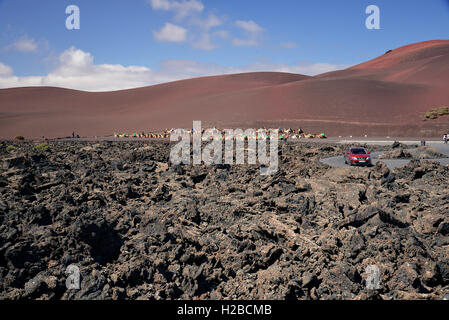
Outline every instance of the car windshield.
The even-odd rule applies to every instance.
[[[366,149],[360,148],[354,148],[356,149],[351,149],[351,153],[357,155],[367,154],[365,150]]]

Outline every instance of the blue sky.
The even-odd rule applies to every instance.
[[[42,0],[38,1],[20,0],[0,0],[0,88],[31,85],[52,85],[92,91],[121,89],[205,75],[252,71],[280,71],[302,73],[312,75],[349,66],[374,58],[389,49],[420,41],[449,38],[449,0],[418,1],[388,0],[303,1],[299,0],[72,0]],[[79,6],[81,26],[79,30],[67,30],[65,8],[71,4]],[[380,10],[380,30],[368,30],[365,26],[367,5],[377,5]]]

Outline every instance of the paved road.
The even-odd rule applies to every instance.
[[[385,159],[379,160],[378,156],[385,152],[371,152],[373,165],[378,161],[384,162],[390,169],[403,166],[407,164],[410,160],[389,159]],[[333,167],[342,167],[349,166],[344,163],[344,156],[343,155],[321,159],[320,161]],[[449,156],[449,144],[444,144],[441,142],[427,142],[426,145],[431,147],[435,149],[441,153]],[[368,145],[390,145],[393,143],[390,141],[353,141],[355,140],[347,141],[343,140],[338,143],[365,143]],[[427,159],[425,160],[435,161],[440,163],[444,165],[449,165],[449,158],[445,158],[441,159]],[[420,141],[400,141],[401,143],[412,144],[420,144]],[[414,149],[408,149],[410,151]]]

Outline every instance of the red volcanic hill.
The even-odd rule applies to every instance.
[[[240,74],[197,78],[130,90],[96,93],[48,87],[17,88],[0,90],[0,138],[10,138],[20,134],[29,137],[48,137],[69,136],[73,130],[84,136],[97,136],[110,135],[114,132],[127,132],[157,130],[166,128],[191,127],[193,120],[202,120],[203,126],[232,127],[300,127],[311,132],[325,132],[330,135],[409,136],[439,136],[449,129],[449,116],[423,122],[421,118],[422,113],[435,106],[449,105],[449,40],[418,43],[391,50],[376,59],[342,70],[311,77],[293,74],[267,72]]]

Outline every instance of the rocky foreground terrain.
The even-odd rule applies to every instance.
[[[442,299],[449,291],[449,168],[431,162],[412,160],[406,167],[390,170],[381,162],[370,168],[332,168],[318,162],[318,158],[343,154],[344,146],[312,143],[279,143],[279,172],[273,176],[260,176],[258,166],[171,166],[168,161],[170,145],[162,142],[102,142],[98,144],[83,142],[54,142],[38,151],[25,141],[6,151],[11,142],[0,142],[0,299]],[[76,264],[81,272],[81,290],[66,290],[66,267]],[[380,289],[367,291],[365,270],[368,265],[377,265],[380,271]],[[393,147],[370,147],[372,152]]]
[[[447,156],[439,152],[431,147],[426,146],[422,146],[410,151],[406,150],[402,148],[395,148],[395,150],[383,153],[378,156],[379,159],[414,159],[418,160],[431,159],[438,159],[447,158]]]

